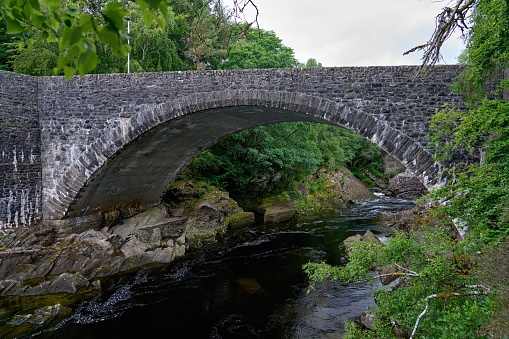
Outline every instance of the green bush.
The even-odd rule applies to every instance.
[[[413,331],[420,314],[426,309],[416,329],[416,335],[420,338],[475,338],[481,325],[486,322],[493,308],[493,304],[487,288],[480,286],[470,277],[466,275],[464,261],[455,259],[464,257],[465,251],[463,244],[455,241],[450,237],[448,227],[424,227],[407,233],[399,232],[384,245],[373,242],[357,242],[348,253],[349,262],[343,267],[334,267],[324,263],[309,263],[303,266],[312,283],[310,291],[318,284],[332,280],[351,282],[374,279],[370,272],[376,268],[380,270],[385,267],[393,267],[392,275],[400,277],[400,285],[392,288],[382,287],[376,288],[374,293],[377,304],[375,311],[375,325],[373,331],[364,331],[351,324],[347,324],[348,338],[393,338],[387,331],[397,325],[400,329],[409,334]],[[474,290],[480,295],[471,295]]]

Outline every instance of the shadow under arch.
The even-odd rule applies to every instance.
[[[364,136],[400,161],[429,188],[442,184],[435,179],[442,167],[434,162],[431,152],[402,132],[390,127],[388,123],[365,112],[368,107],[353,100],[349,102],[336,102],[325,98],[301,93],[260,90],[227,90],[187,95],[156,105],[133,105],[124,109],[134,112],[131,117],[116,128],[108,130],[87,149],[60,179],[50,208],[45,209],[44,217],[46,221],[69,219],[78,219],[99,214],[110,209],[127,207],[131,205],[146,206],[158,203],[164,191],[182,169],[201,152],[225,136],[256,126],[281,122],[304,121],[326,123],[346,128]]]

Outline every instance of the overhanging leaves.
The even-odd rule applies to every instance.
[[[61,54],[66,54],[70,60],[66,65],[59,63],[55,68],[55,74],[63,73],[69,80],[72,68],[81,75],[94,70],[93,65],[97,65],[96,54],[91,48],[90,39],[98,38],[111,48],[115,56],[125,57],[130,49],[127,45],[126,22],[127,7],[129,3],[117,1],[108,1],[103,5],[83,0],[63,3],[58,0],[7,0],[0,8],[0,18],[5,19],[8,33],[20,33],[26,30],[38,30],[41,36],[48,42],[58,42]],[[145,25],[149,26],[155,23],[164,29],[170,17],[169,12],[170,0],[135,0],[140,8]],[[249,4],[256,9],[252,1],[234,1],[232,12],[238,14],[243,12]],[[222,6],[220,0],[203,1],[205,7]]]

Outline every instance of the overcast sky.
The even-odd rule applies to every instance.
[[[413,47],[427,42],[433,32],[435,19],[441,8],[447,5],[448,1],[426,0],[317,0],[313,1],[295,0],[253,0],[258,8],[260,29],[273,30],[286,46],[293,48],[296,58],[303,63],[310,58],[314,58],[325,66],[352,66],[420,64],[421,54],[415,53],[403,57],[404,52]],[[442,53],[447,64],[457,64],[457,57],[463,48],[463,42],[456,36],[448,41]]]

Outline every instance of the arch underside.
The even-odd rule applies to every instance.
[[[94,214],[108,210],[136,205],[146,206],[159,202],[165,190],[183,168],[199,154],[225,136],[256,126],[287,121],[301,121],[329,123],[327,120],[278,108],[256,107],[242,106],[208,110],[187,115],[161,124],[142,134],[111,157],[88,181],[80,191],[77,198],[67,212],[66,217],[74,218]]]
[[[266,124],[295,121],[320,122],[328,122],[312,116],[276,108],[242,106],[207,110],[186,115],[163,123],[142,134],[109,158],[103,166],[89,179],[67,211],[66,217],[73,218],[118,208],[123,208],[135,205],[147,206],[159,202],[165,190],[174,180],[178,173],[198,155],[224,137],[246,129]]]

